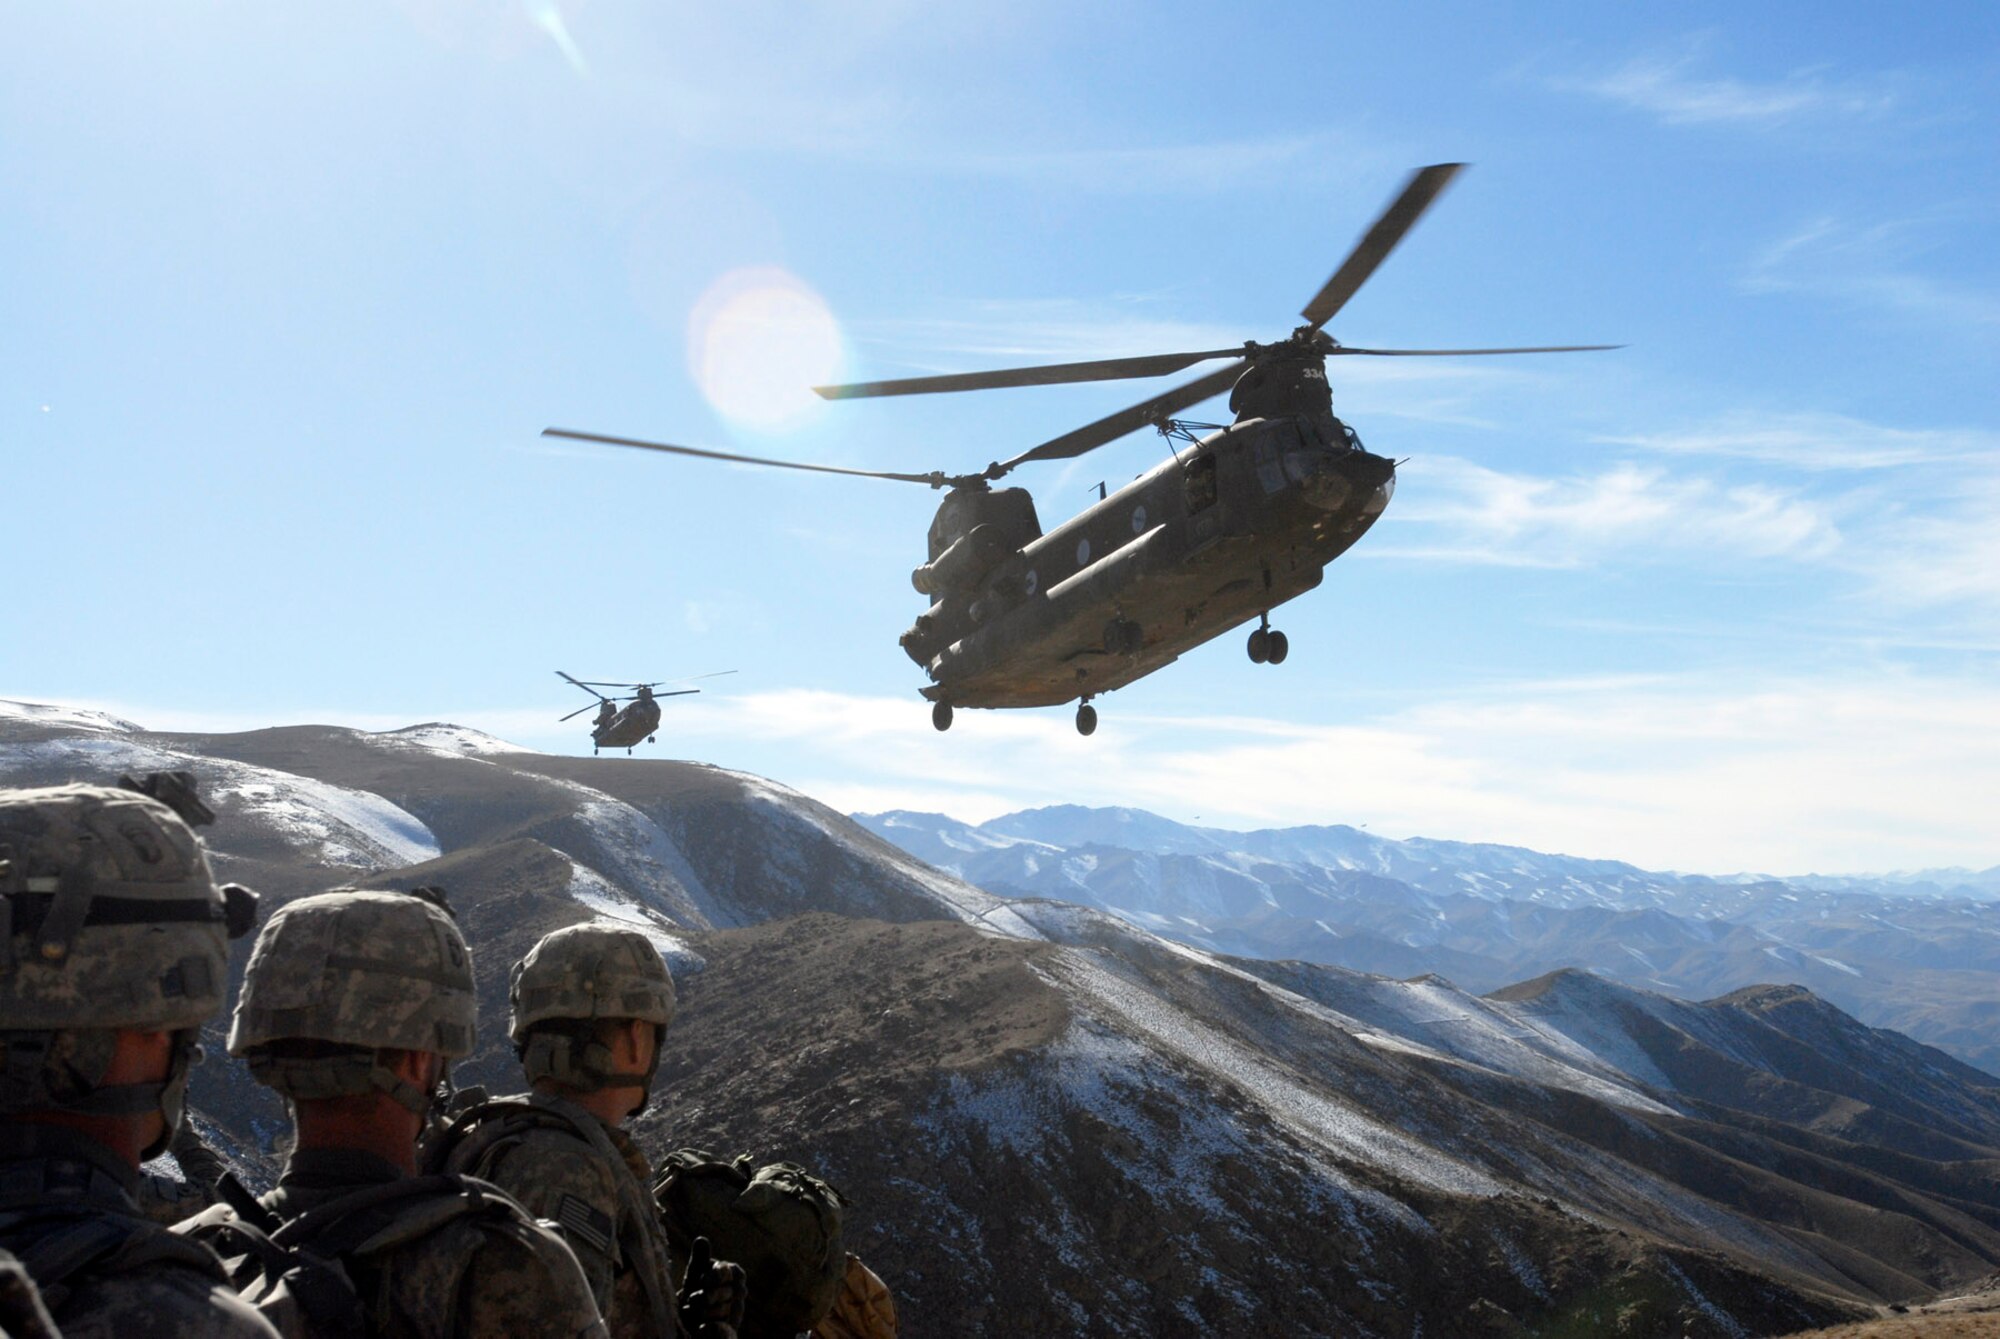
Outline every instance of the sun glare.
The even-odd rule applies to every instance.
[[[755,430],[778,431],[801,425],[823,406],[809,387],[837,379],[844,355],[839,326],[823,299],[797,277],[778,267],[757,267],[730,271],[710,286],[697,301],[690,316],[688,344],[691,373],[712,407],[732,423]]]

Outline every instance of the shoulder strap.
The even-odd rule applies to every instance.
[[[48,1212],[5,1215],[7,1229],[26,1229],[28,1239],[15,1249],[18,1257],[53,1309],[59,1308],[72,1278],[89,1272],[120,1273],[162,1264],[195,1269],[218,1283],[228,1279],[214,1253],[149,1221],[113,1214],[57,1210]]]

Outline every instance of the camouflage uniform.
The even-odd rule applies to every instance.
[[[385,1093],[411,1111],[426,1112],[433,1095],[402,1079],[383,1063],[384,1048],[461,1058],[472,1048],[475,1011],[470,953],[449,911],[419,895],[366,891],[331,893],[292,902],[273,916],[258,939],[233,1021],[228,1049],[247,1060],[254,1076],[295,1101]],[[602,1321],[574,1257],[564,1243],[497,1187],[465,1177],[432,1177],[403,1183],[404,1195],[352,1214],[368,1232],[351,1248],[334,1250],[354,1282],[373,1332],[409,1336],[604,1335]],[[313,1148],[296,1151],[263,1206],[287,1222],[356,1192],[393,1188],[406,1181],[400,1166],[361,1149]],[[225,1228],[242,1215],[224,1204],[187,1225],[197,1237]],[[342,1231],[355,1226],[333,1214]],[[301,1052],[293,1042],[319,1043]]]
[[[432,1153],[432,1166],[492,1180],[560,1229],[581,1263],[612,1335],[620,1339],[651,1339],[678,1334],[672,1266],[664,1233],[649,1191],[653,1169],[627,1133],[560,1095],[539,1092],[476,1106],[462,1114]],[[557,931],[542,939],[514,971],[510,987],[510,1031],[529,1077],[575,1091],[632,1084],[632,1077],[611,1070],[609,1053],[589,1032],[591,1022],[641,1019],[655,1024],[657,1037],[672,1020],[675,1002],[671,978],[656,949],[637,932],[588,924]],[[657,1066],[658,1045],[652,1065],[642,1078],[647,1087]]]
[[[198,1029],[224,1002],[229,934],[247,930],[255,899],[244,890],[218,887],[190,827],[166,805],[126,790],[75,786],[0,792],[0,1102],[0,1247],[20,1256],[62,1330],[72,1336],[189,1335],[271,1338],[273,1330],[230,1292],[220,1263],[212,1254],[141,1218],[134,1200],[140,1173],[125,1155],[60,1121],[64,1113],[117,1119],[160,1113],[163,1133],[146,1155],[160,1152],[180,1122]],[[170,1032],[174,1041],[168,1073],[159,1083],[103,1083],[122,1032]]]
[[[495,1182],[540,1217],[554,1222],[577,1256],[614,1339],[675,1335],[672,1269],[664,1235],[648,1192],[652,1168],[628,1135],[565,1098],[532,1093],[519,1099],[505,1099],[469,1110],[441,1150],[443,1167]]]

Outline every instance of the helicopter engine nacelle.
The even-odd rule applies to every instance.
[[[920,665],[927,665],[942,650],[963,635],[971,627],[963,601],[949,603],[940,601],[921,614],[898,641],[911,659]]]
[[[934,595],[950,590],[965,590],[975,585],[1012,549],[1000,527],[988,523],[975,526],[948,546],[935,560],[912,571],[912,584],[919,593]]]

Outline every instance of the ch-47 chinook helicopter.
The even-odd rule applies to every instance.
[[[933,681],[923,689],[937,730],[949,729],[955,709],[1033,707],[1077,701],[1076,729],[1089,736],[1098,722],[1091,700],[1169,665],[1184,652],[1255,618],[1246,648],[1253,663],[1281,664],[1288,657],[1288,638],[1269,624],[1270,610],[1320,585],[1324,567],[1351,547],[1383,512],[1394,490],[1396,461],[1365,450],[1356,432],[1333,414],[1325,360],[1333,356],[1449,356],[1586,351],[1619,345],[1414,350],[1346,347],[1323,330],[1464,165],[1443,163],[1418,170],[1302,312],[1306,322],[1277,343],[814,388],[826,399],[842,399],[1159,376],[1216,358],[1228,365],[972,474],[883,472],[765,458],[552,428],[545,435],[737,462],[916,483],[947,491],[929,528],[927,561],[911,574],[917,591],[934,599],[899,642]],[[991,487],[1021,464],[1076,457],[1148,425],[1187,447],[1046,534],[1026,489]],[[1231,387],[1232,424],[1200,435],[1174,415]]]
[[[558,669],[558,676],[591,694],[597,701],[597,714],[592,724],[593,754],[605,747],[626,747],[629,755],[639,742],[653,742],[661,716],[658,698],[699,693],[700,688],[685,688],[659,693],[654,691],[667,681],[644,683],[618,683],[599,681],[581,681]],[[623,697],[606,696],[597,690],[605,687],[632,690],[630,695]],[[558,719],[565,722],[591,709],[588,705]],[[696,678],[718,677],[734,670]],[[621,708],[617,705],[621,701],[629,704]]]

